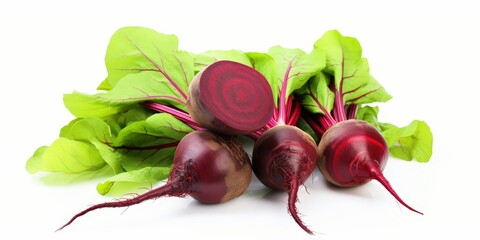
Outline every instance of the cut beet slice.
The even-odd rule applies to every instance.
[[[250,67],[236,62],[223,60],[212,63],[202,71],[196,75],[189,86],[188,97],[186,106],[191,116],[201,127],[225,134],[232,135],[245,135],[253,132],[265,126],[273,114],[274,104],[272,90],[269,84],[262,74]]]

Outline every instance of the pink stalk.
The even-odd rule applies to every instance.
[[[345,112],[342,94],[337,91],[335,94],[334,103],[334,107],[333,111],[334,117],[335,118],[337,122],[339,122],[347,120],[347,117]]]
[[[196,130],[202,130],[203,128],[199,126],[198,125],[188,114],[184,112],[174,108],[158,103],[150,101],[146,101],[141,103],[140,104],[146,107],[159,112],[168,113],[172,115],[178,119],[184,122]]]
[[[350,104],[352,105],[348,105],[347,112],[347,118],[350,119],[356,119],[357,109],[358,111],[358,105],[356,104]]]
[[[282,87],[280,92],[279,107],[279,112],[278,123],[281,124],[285,124],[286,120],[286,114],[287,100],[286,91],[287,89],[290,72],[293,66],[292,67],[294,60],[295,62],[296,57],[294,57],[289,61],[288,66],[286,70],[282,84]]]

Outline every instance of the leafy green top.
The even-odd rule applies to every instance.
[[[408,126],[404,128],[399,128],[391,124],[379,123],[376,118],[378,111],[371,110],[377,108],[362,107],[362,105],[377,102],[385,102],[392,98],[370,73],[367,59],[362,57],[362,49],[356,38],[342,36],[336,29],[325,33],[314,45],[314,50],[325,55],[326,66],[319,72],[301,89],[296,92],[302,99],[302,105],[311,114],[304,114],[306,120],[319,137],[335,123],[349,119],[358,119],[367,121],[380,130],[389,145],[390,152],[393,156],[409,160],[415,159],[422,162],[428,161],[431,155],[432,143],[432,135],[426,123],[421,121],[414,121]]]

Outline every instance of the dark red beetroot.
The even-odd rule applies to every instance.
[[[208,131],[197,131],[188,134],[181,140],[176,149],[172,169],[170,175],[166,184],[158,188],[149,191],[133,198],[121,201],[103,203],[92,206],[77,214],[68,222],[56,231],[63,229],[79,217],[91,211],[102,208],[109,208],[126,207],[140,203],[146,200],[154,199],[165,196],[170,196],[181,197],[189,195],[198,201],[202,203],[210,204],[221,203],[239,196],[246,190],[251,180],[252,172],[248,155],[242,148],[241,144],[235,137],[219,135]]]
[[[387,162],[389,154],[387,145],[382,135],[370,124],[366,122],[357,120],[346,120],[335,124],[324,133],[318,147],[318,167],[327,180],[333,184],[342,187],[352,187],[364,184],[374,179],[380,182],[399,202],[412,211],[422,214],[405,203],[392,188],[390,184],[384,176],[382,172]]]
[[[299,188],[314,170],[317,156],[316,144],[312,137],[295,126],[285,125],[278,125],[264,132],[257,141],[254,146],[252,158],[252,167],[255,174],[260,181],[265,185],[275,190],[288,191],[288,210],[299,226],[307,232],[313,235],[313,233],[302,221],[298,215],[295,204],[297,201],[297,193]]]
[[[244,135],[249,134],[265,126],[272,116],[274,107],[273,96],[271,88],[264,76],[254,69],[245,65],[235,62],[223,60],[213,63],[196,75],[189,86],[188,95],[186,106],[190,115],[198,125],[211,130],[225,134],[234,135]]]

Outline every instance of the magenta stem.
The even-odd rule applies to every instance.
[[[356,104],[350,104],[352,105],[348,105],[347,112],[347,118],[350,119],[356,119],[356,115],[358,110],[358,105]]]
[[[319,138],[321,138],[326,131],[324,127],[322,127],[322,125],[315,121],[311,118],[305,118],[305,119],[310,126],[312,128]]]
[[[344,108],[343,97],[341,93],[337,91],[335,93],[334,103],[334,107],[333,111],[335,120],[338,122],[345,121],[347,118],[346,113]]]
[[[289,120],[290,122],[292,107],[292,103],[293,99],[292,96],[289,96],[287,99],[286,106],[285,104],[285,109],[284,122],[288,124]]]
[[[179,142],[180,141],[176,141],[174,142],[168,143],[152,146],[144,146],[140,147],[132,146],[125,146],[115,147],[113,148],[120,149],[137,150],[149,150],[160,149],[164,149],[178,146]]]
[[[290,114],[289,119],[287,123],[289,125],[295,126],[297,123],[300,117],[301,111],[301,103],[298,101],[293,100],[294,104],[292,105],[292,109],[293,109]]]
[[[140,104],[146,107],[159,112],[168,113],[192,127],[193,129],[198,130],[202,130],[203,128],[198,125],[191,117],[190,115],[184,112],[177,109],[154,102],[150,101],[145,101],[147,102],[141,102]]]
[[[309,91],[309,96],[312,97],[312,98],[316,104],[320,109],[325,117],[327,122],[328,122],[328,126],[323,126],[326,128],[324,129],[328,129],[331,125],[332,127],[336,122],[334,118],[332,116],[323,105],[319,102],[318,98],[315,97],[311,91]]]
[[[286,120],[286,111],[287,99],[286,92],[288,84],[288,81],[290,77],[290,72],[293,66],[293,63],[296,58],[297,57],[293,57],[289,62],[286,70],[282,84],[282,87],[280,91],[279,108],[278,124],[285,124]]]

